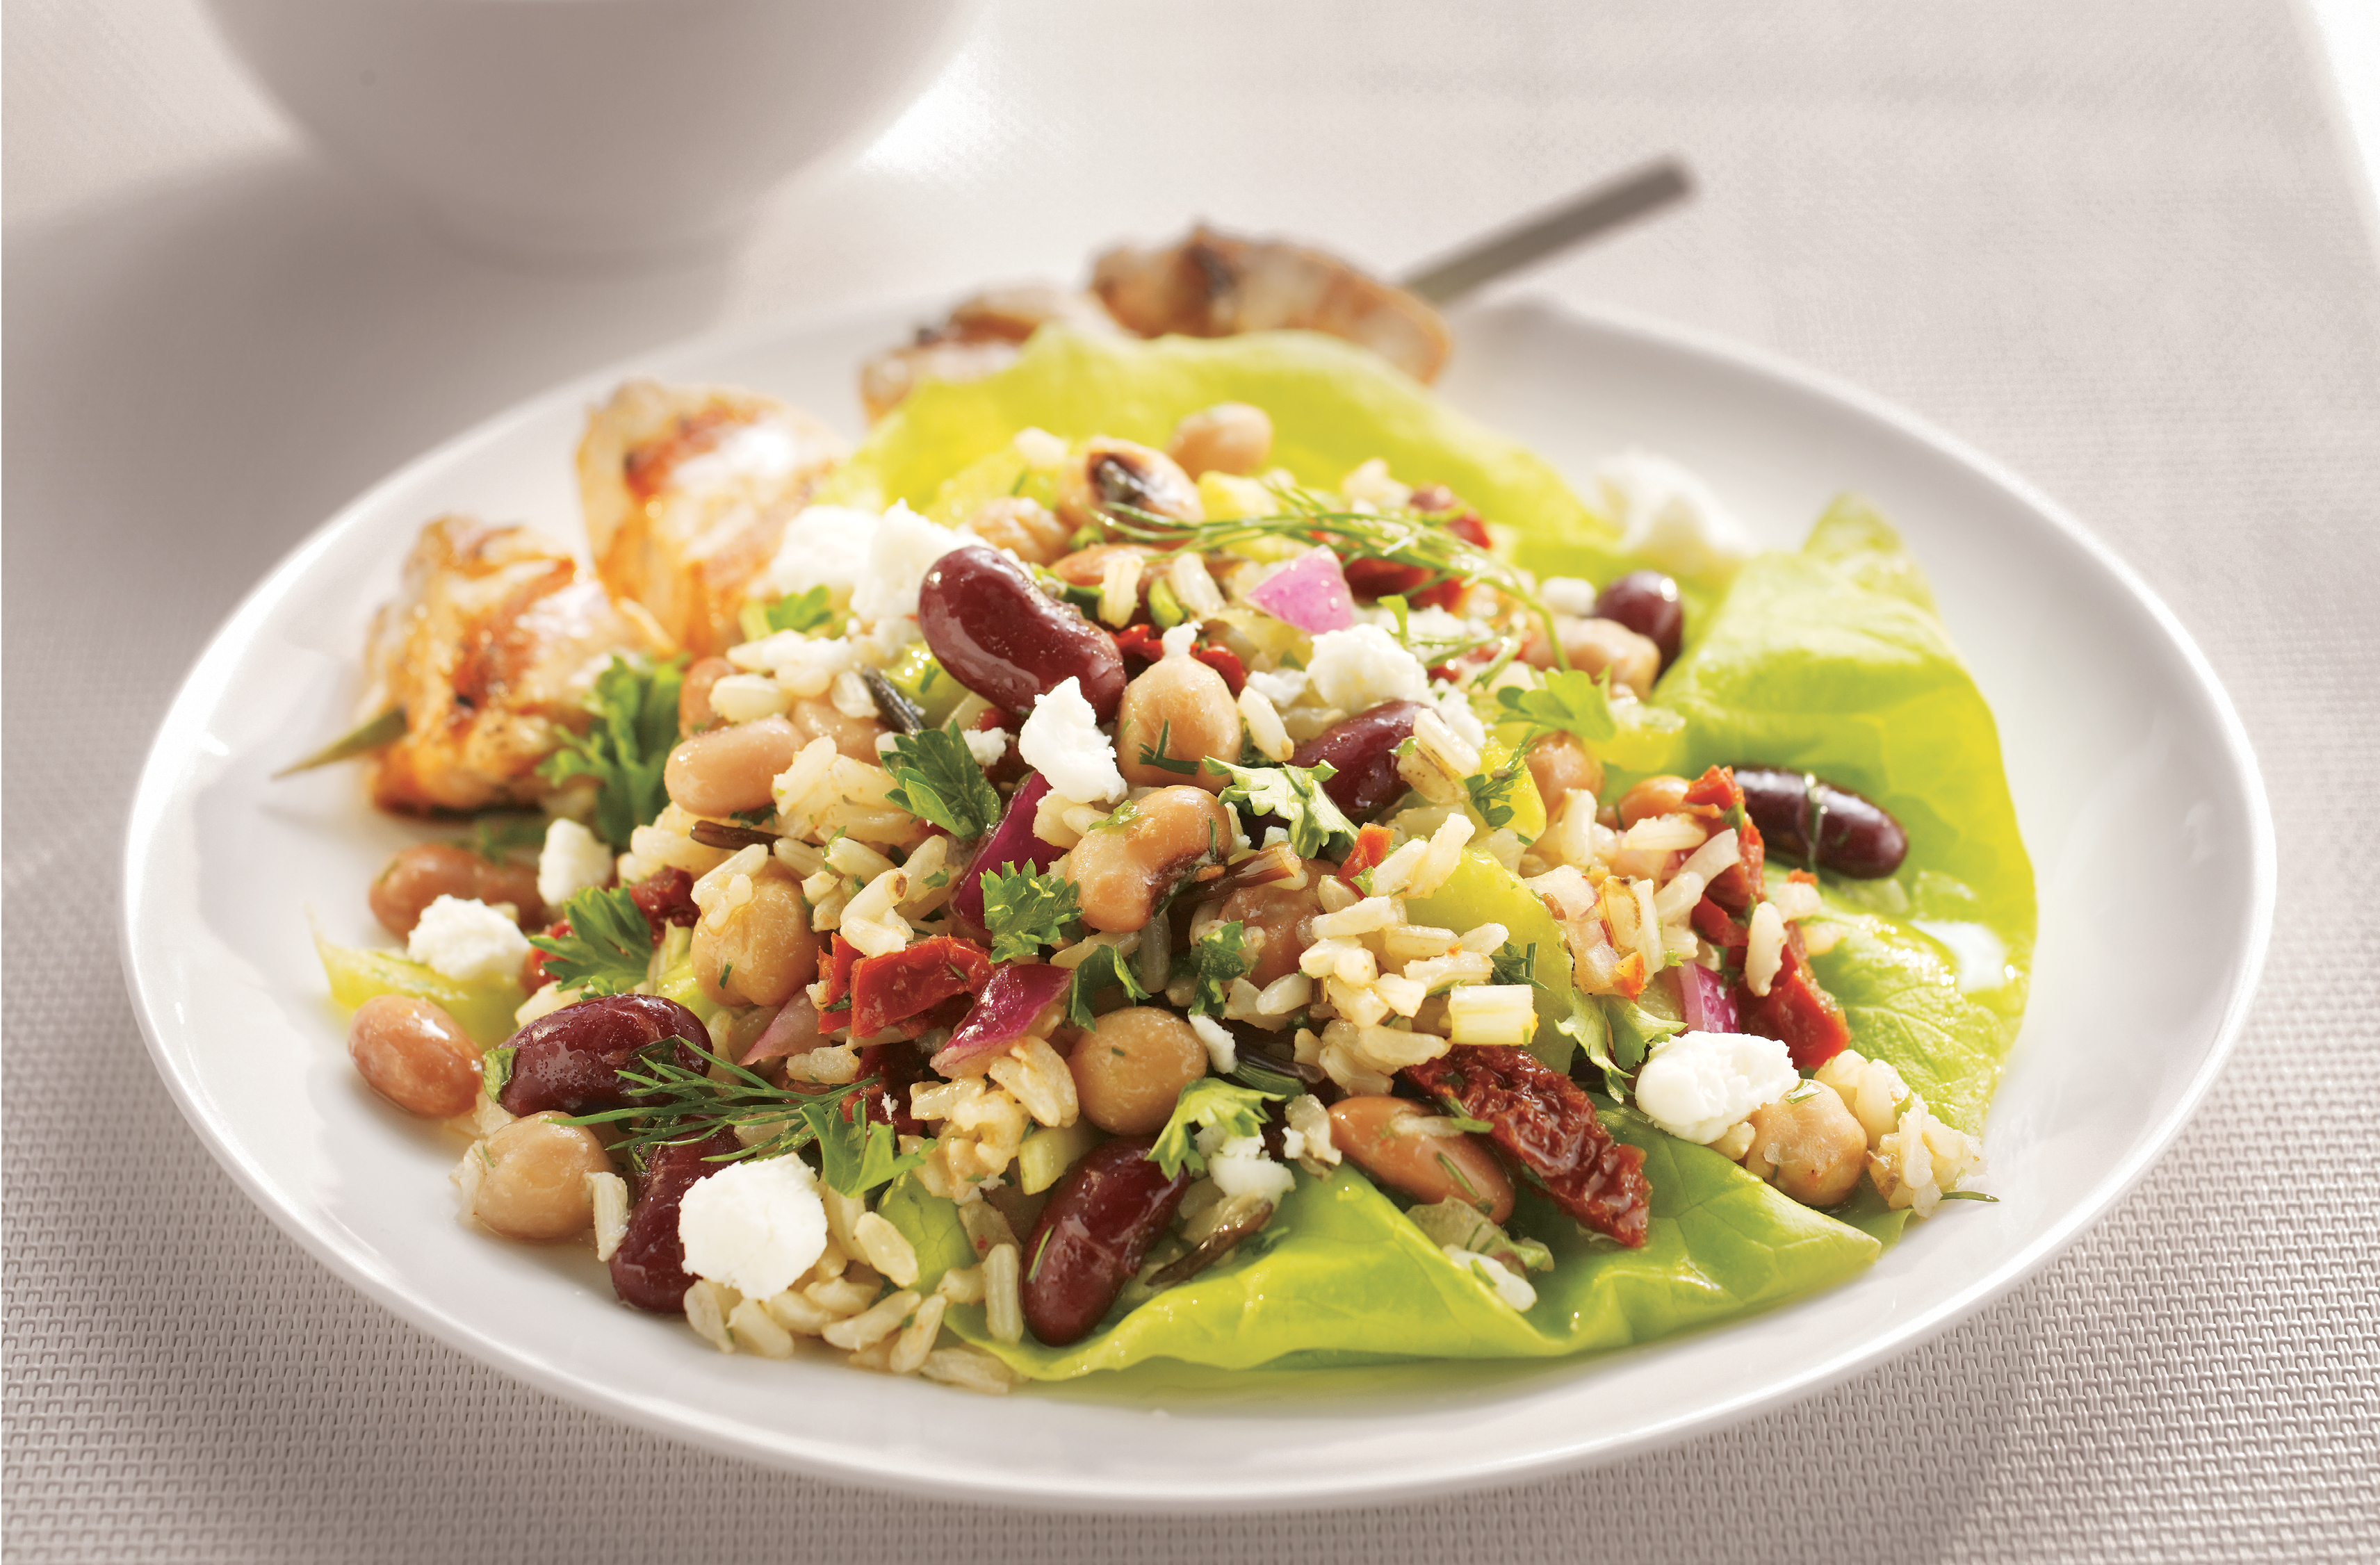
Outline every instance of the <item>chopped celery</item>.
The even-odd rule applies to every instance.
[[[1022,1191],[1030,1195],[1050,1188],[1072,1164],[1089,1151],[1100,1139],[1099,1133],[1087,1122],[1079,1120],[1073,1126],[1039,1129],[1023,1142],[1018,1152],[1018,1170]]]
[[[666,970],[654,987],[655,992],[686,1007],[708,1026],[722,1008],[706,996],[694,974],[691,961],[679,962]]]
[[[912,643],[881,671],[888,681],[919,707],[928,726],[940,727],[968,692],[946,672],[922,642]]]
[[[350,1011],[376,995],[394,993],[426,999],[443,1008],[483,1048],[499,1044],[515,1033],[514,1013],[526,997],[514,978],[468,983],[453,979],[394,952],[334,945],[317,935],[316,943],[334,1002]]]
[[[909,1242],[917,1258],[918,1277],[913,1287],[922,1293],[930,1292],[945,1270],[976,1265],[978,1257],[953,1201],[927,1192],[915,1178],[905,1173],[895,1180],[878,1200],[877,1211]]]
[[[1570,1018],[1571,962],[1561,931],[1544,904],[1518,878],[1483,852],[1467,848],[1456,868],[1430,897],[1409,899],[1407,916],[1410,921],[1465,932],[1489,922],[1504,926],[1509,942],[1524,948],[1536,947],[1530,968],[1536,1007],[1542,1023],[1528,1045],[1530,1051],[1553,1069],[1567,1069],[1574,1039],[1559,1025]]]

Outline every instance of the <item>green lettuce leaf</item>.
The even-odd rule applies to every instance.
[[[1760,555],[1730,580],[1683,580],[1688,646],[1648,705],[1620,708],[1603,753],[1612,798],[1637,775],[1731,762],[1803,767],[1876,799],[1910,829],[1910,861],[1890,881],[1825,885],[1837,943],[1813,960],[1850,1018],[1855,1049],[1890,1060],[1948,1122],[1977,1130],[2021,1014],[2034,935],[2034,878],[2014,822],[1992,718],[1935,615],[1922,573],[1873,510],[1849,500],[1828,511],[1802,552]],[[1519,1315],[1433,1245],[1357,1171],[1299,1181],[1265,1233],[1186,1284],[1157,1294],[1069,1349],[990,1341],[979,1305],[953,1308],[952,1326],[1030,1377],[1059,1379],[1139,1365],[1282,1370],[1429,1358],[1526,1358],[1615,1348],[1721,1322],[1847,1280],[1871,1263],[1906,1219],[1863,1196],[1833,1215],[1804,1209],[1711,1151],[1664,1136],[1630,1111],[1604,1116],[1614,1134],[1644,1148],[1654,1197],[1649,1243],[1631,1252],[1589,1235],[1526,1191],[1509,1228],[1550,1248],[1556,1269],[1532,1275],[1538,1302]],[[1014,483],[1023,465],[1001,453],[1028,425],[1074,440],[1105,432],[1161,446],[1176,419],[1221,400],[1255,402],[1275,419],[1275,460],[1305,485],[1330,486],[1375,455],[1402,478],[1447,482],[1495,526],[1531,569],[1603,579],[1644,563],[1621,554],[1613,529],[1533,454],[1451,410],[1357,349],[1304,333],[1145,343],[1042,334],[1007,371],[979,382],[924,387],[876,431],[820,498],[880,507],[896,497],[955,520],[975,499]],[[1575,1004],[1560,933],[1539,902],[1494,859],[1475,851],[1409,917],[1458,930],[1498,921],[1533,958],[1541,1024],[1531,1048],[1560,1068],[1585,1040],[1593,1053],[1631,1053],[1665,1021],[1649,1012]]]

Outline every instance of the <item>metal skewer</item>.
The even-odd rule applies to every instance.
[[[1443,307],[1488,283],[1692,194],[1693,181],[1684,163],[1673,157],[1664,157],[1635,171],[1591,188],[1537,215],[1475,241],[1440,261],[1405,274],[1399,285]]]

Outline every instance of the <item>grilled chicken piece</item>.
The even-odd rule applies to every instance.
[[[1097,259],[1091,287],[1119,324],[1146,338],[1170,334],[1213,338],[1270,329],[1305,329],[1333,334],[1366,346],[1422,382],[1434,381],[1449,355],[1451,341],[1442,319],[1427,302],[1327,253],[1281,241],[1241,238],[1200,225],[1181,244],[1157,251],[1120,248]]]
[[[1057,321],[1077,331],[1113,335],[1117,328],[1095,297],[1045,285],[1024,285],[990,290],[960,303],[941,324],[920,328],[914,342],[880,352],[862,364],[860,384],[862,399],[871,422],[882,418],[925,381],[963,382],[991,374],[1014,360],[1025,342],[1042,325]]]
[[[697,657],[720,653],[742,638],[736,620],[747,583],[772,557],[789,517],[800,509],[821,479],[848,454],[844,441],[819,420],[771,397],[730,388],[665,386],[650,381],[631,381],[592,414],[577,458],[589,545],[602,581],[613,593],[642,604],[678,643]]]
[[[366,714],[401,706],[407,721],[405,736],[375,753],[370,786],[375,804],[391,811],[417,814],[537,803],[554,791],[533,770],[556,745],[563,728],[583,729],[589,720],[581,701],[615,652],[662,652],[669,639],[638,606],[613,600],[559,544],[526,527],[499,527],[452,515],[426,527],[407,562],[400,596],[376,612],[368,637]]]

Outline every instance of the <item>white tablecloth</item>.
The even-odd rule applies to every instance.
[[[284,132],[176,0],[12,0],[6,14],[6,1550],[10,1559],[2369,1559],[2380,1535],[2380,840],[2370,794],[2380,758],[2380,274],[2296,15],[2277,0],[1496,6],[995,4],[940,85],[857,163],[786,193],[737,258],[662,275],[535,275],[453,256],[374,208]],[[1100,242],[1174,232],[1189,215],[1318,237],[1392,269],[1657,150],[1689,156],[1705,186],[1694,208],[1544,271],[1525,285],[1730,333],[1865,383],[1999,455],[2074,509],[2138,566],[2201,641],[2242,710],[2269,778],[2281,843],[2281,916],[2265,988],[2236,1062],[2198,1120],[2139,1191],[2039,1278],[1925,1347],[1788,1411],[1625,1463],[1525,1488],[1346,1513],[1103,1521],[899,1501],[787,1477],[635,1433],[521,1387],[433,1343],[333,1280],[240,1198],[166,1100],[134,1029],[116,968],[116,843],[135,763],[180,673],[248,583],[346,497],[413,452],[549,381],[675,335],[772,312],[946,290],[983,277],[1072,274]]]

